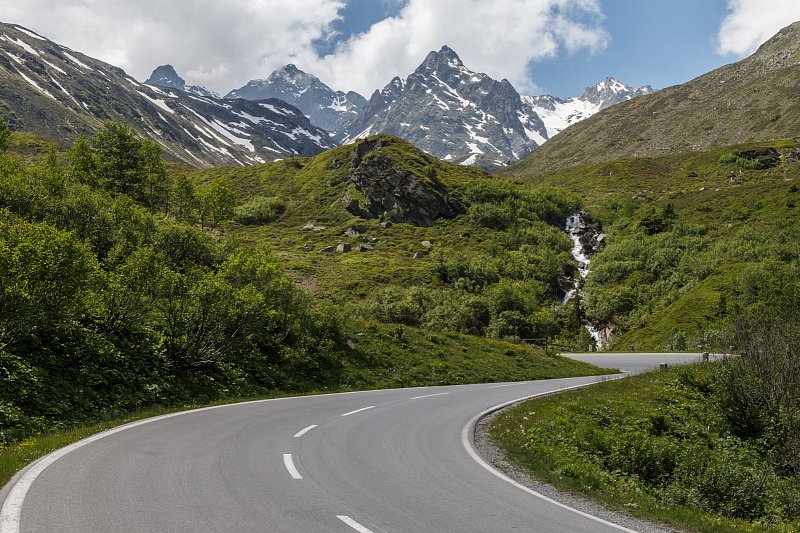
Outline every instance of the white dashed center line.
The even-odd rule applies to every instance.
[[[299,472],[295,466],[291,454],[284,454],[283,457],[285,465],[289,473],[293,479],[299,479],[297,480],[303,479]]]
[[[372,405],[374,406],[369,406],[345,413],[341,415],[343,417],[358,413],[364,411],[374,408],[376,406]]]
[[[293,438],[299,438],[301,437],[309,431],[319,426],[315,424],[312,424],[296,433]]]
[[[449,392],[445,392],[443,393],[431,394],[413,397],[409,399],[413,400],[420,399],[450,394]]]
[[[360,524],[348,516],[342,515],[337,515],[337,518],[352,528],[356,531],[360,533],[373,533],[372,531],[365,527]]]

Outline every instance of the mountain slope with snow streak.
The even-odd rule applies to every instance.
[[[79,135],[91,135],[109,120],[123,121],[162,145],[166,157],[194,166],[244,165],[287,158],[295,155],[310,156],[334,146],[327,132],[312,125],[299,109],[279,100],[256,102],[241,100],[225,100],[137,82],[120,69],[53,42],[27,29],[8,24],[0,24],[0,114],[13,130],[33,132],[67,145]]]

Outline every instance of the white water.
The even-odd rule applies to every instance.
[[[580,241],[580,228],[584,224],[580,214],[576,213],[567,217],[565,228],[573,242],[572,256],[577,263],[579,273],[581,279],[585,279],[590,272],[589,266],[590,262],[590,258],[584,253],[582,244]],[[604,335],[599,329],[587,321],[584,325],[594,340],[598,350],[602,349],[604,341]],[[578,290],[580,280],[576,279],[573,284],[573,288],[567,291],[562,303],[568,302],[575,294]]]

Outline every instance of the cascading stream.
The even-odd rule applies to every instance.
[[[580,280],[586,278],[589,273],[590,256],[604,240],[605,236],[601,233],[595,236],[587,242],[587,225],[581,213],[576,213],[567,217],[565,228],[573,242],[572,255],[576,261],[580,278],[573,280],[572,288],[566,291],[562,304],[567,303],[579,290]],[[602,330],[585,320],[584,326],[595,341],[598,350],[602,348],[605,340]]]

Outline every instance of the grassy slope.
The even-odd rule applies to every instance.
[[[743,469],[747,468],[746,445],[720,432],[706,404],[710,400],[689,384],[712,371],[706,365],[649,373],[524,403],[500,414],[490,425],[490,436],[508,455],[509,459],[529,470],[538,478],[566,490],[579,493],[610,507],[693,531],[711,532],[758,531],[797,531],[798,523],[768,526],[739,519],[725,518],[713,512],[714,503],[706,501],[704,509],[675,502],[683,497],[679,488],[653,487],[641,478],[663,469],[669,472],[669,464],[684,452],[701,454],[705,450],[716,450],[721,455],[712,455],[715,459],[727,457],[720,465],[709,466],[706,491],[701,498],[725,500],[734,483],[742,481]],[[756,479],[751,490],[761,492]]]
[[[243,168],[218,168],[194,172],[189,176],[199,185],[217,178],[227,178],[227,182],[237,193],[241,203],[256,195],[277,196],[289,202],[286,213],[276,223],[260,226],[236,226],[231,229],[231,237],[240,245],[265,245],[285,261],[287,273],[310,291],[338,301],[355,301],[369,296],[378,287],[388,285],[432,284],[436,249],[443,244],[462,250],[479,248],[487,233],[486,229],[470,225],[463,220],[442,220],[429,228],[400,224],[382,230],[379,220],[362,220],[351,215],[343,209],[342,198],[348,189],[347,173],[353,146],[346,146],[325,152],[312,158],[299,158]],[[381,149],[401,166],[419,174],[432,167],[436,169],[438,179],[449,189],[457,191],[472,180],[486,178],[486,174],[476,169],[448,164],[421,153],[409,144],[396,139],[391,145]],[[363,226],[367,229],[361,234],[381,240],[372,244],[374,251],[366,253],[332,254],[319,252],[323,248],[343,243],[358,244],[361,240],[343,235],[353,225]],[[308,223],[327,228],[320,231],[302,229]],[[431,252],[427,258],[412,259],[415,252]],[[431,249],[423,247],[422,242],[427,240],[432,243]],[[470,239],[461,238],[462,233],[470,233]]]
[[[694,260],[700,275],[687,277],[681,286],[658,301],[640,302],[639,316],[618,329],[612,348],[633,345],[638,349],[663,350],[670,342],[670,336],[678,329],[691,338],[699,338],[705,330],[717,328],[727,317],[727,310],[720,308],[720,301],[729,297],[740,273],[768,258],[752,258],[737,253],[736,249],[755,235],[764,235],[765,243],[780,230],[790,231],[800,225],[800,195],[796,192],[800,175],[800,164],[789,161],[788,153],[797,150],[798,144],[792,141],[777,141],[718,148],[707,152],[674,154],[653,158],[626,158],[608,162],[589,164],[536,179],[524,173],[510,175],[513,179],[547,185],[560,185],[581,195],[589,213],[608,223],[605,228],[609,233],[609,247],[595,258],[595,265],[600,265],[611,254],[615,241],[635,239],[638,223],[648,208],[673,204],[678,216],[676,224],[700,235],[701,248],[682,257],[684,267]],[[784,157],[779,167],[763,170],[748,169],[734,163],[723,162],[733,153],[768,147],[776,148]],[[637,286],[633,274],[619,285]],[[632,199],[640,195],[644,200]]]
[[[800,83],[800,50],[798,38],[800,24],[795,23],[766,43],[752,56],[735,64],[727,65],[684,84],[672,87],[610,107],[594,116],[567,129],[524,158],[512,168],[512,172],[541,175],[588,163],[605,161],[627,156],[654,156],[676,152],[703,151],[715,147],[744,142],[762,141],[793,136],[800,130],[800,116],[797,105]]]

